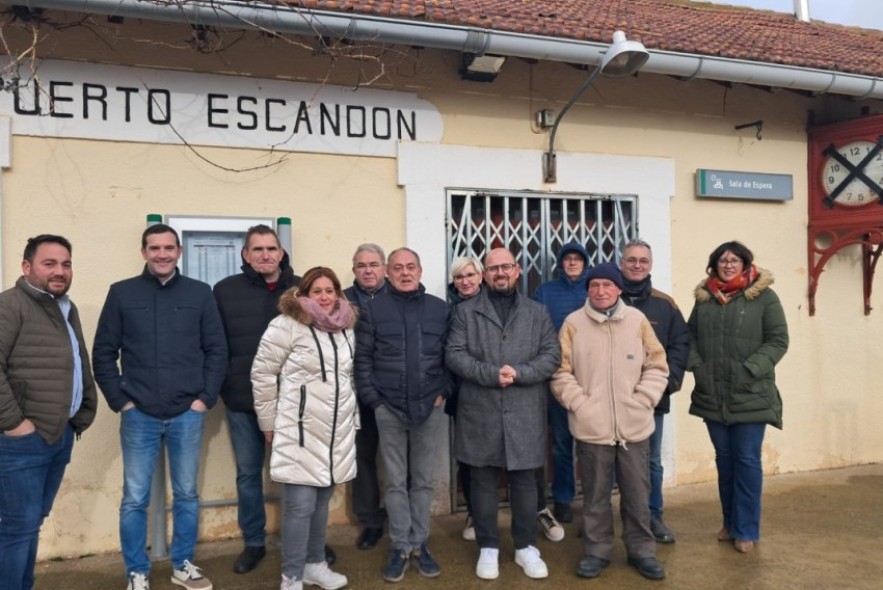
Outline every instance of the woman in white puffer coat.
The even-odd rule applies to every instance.
[[[254,361],[251,374],[258,423],[272,449],[270,464],[271,479],[282,484],[282,590],[301,590],[304,583],[335,590],[348,584],[346,577],[329,569],[323,556],[329,503],[335,484],[352,480],[356,474],[355,451],[355,432],[358,427],[358,411],[352,380],[352,361],[355,348],[354,334],[355,312],[342,293],[340,282],[331,268],[315,267],[305,273],[298,288],[287,291],[279,300],[280,315],[271,322],[263,336]]]

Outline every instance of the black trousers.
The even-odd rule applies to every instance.
[[[480,548],[500,548],[500,541],[498,522],[498,505],[497,484],[504,467],[482,467],[470,466],[472,515],[476,533],[476,539]],[[509,488],[509,495],[512,518],[512,536],[516,550],[525,548],[530,545],[536,545],[537,526],[536,521],[536,485],[534,469],[506,471]]]
[[[381,505],[381,494],[378,475],[378,462],[379,436],[373,408],[359,404],[361,427],[356,434],[356,451],[357,475],[352,484],[352,509],[360,524],[364,528],[383,528],[386,520],[386,511]]]

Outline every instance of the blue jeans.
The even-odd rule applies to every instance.
[[[575,494],[574,445],[574,440],[569,428],[567,410],[550,395],[548,406],[549,420],[552,438],[553,473],[552,494],[555,503],[571,504]],[[545,505],[545,496],[541,501]]]
[[[715,449],[718,474],[719,493],[723,516],[723,525],[735,540],[759,541],[759,529],[761,512],[762,474],[761,451],[766,425],[762,423],[740,424],[727,425],[711,421],[706,421],[706,426]]]
[[[51,509],[66,467],[70,460],[74,437],[73,428],[68,424],[59,440],[52,444],[47,444],[36,432],[22,436],[7,436],[0,433],[0,590],[31,590],[34,584],[34,567],[37,550],[40,527]]]
[[[263,490],[263,473],[266,446],[264,434],[259,428],[256,415],[250,412],[238,412],[227,409],[226,413],[229,431],[236,464],[236,481],[238,505],[238,524],[242,534],[245,546],[256,547],[265,546],[265,537],[266,515]]]
[[[650,488],[649,495],[649,506],[652,518],[661,518],[663,511],[663,495],[662,488],[664,471],[661,454],[663,436],[664,414],[657,413],[654,415],[655,425],[655,430],[649,439]]]
[[[120,513],[120,539],[127,577],[132,571],[148,575],[151,564],[146,550],[147,532],[147,511],[150,500],[151,484],[157,458],[163,441],[166,443],[173,500],[173,535],[171,545],[171,559],[175,568],[180,568],[185,560],[192,560],[198,533],[198,505],[197,480],[205,413],[190,409],[170,419],[158,419],[133,408],[121,413],[120,433],[124,467],[124,487]]]

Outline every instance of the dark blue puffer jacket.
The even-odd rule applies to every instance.
[[[584,305],[587,296],[586,279],[589,269],[589,260],[587,252],[583,246],[577,243],[568,243],[562,247],[557,256],[556,266],[558,278],[546,282],[540,285],[532,298],[545,305],[548,310],[555,329],[559,331],[567,316]],[[562,268],[563,257],[570,252],[575,252],[581,255],[586,261],[585,268],[579,278],[575,280],[568,278]]]
[[[384,405],[404,422],[418,427],[427,420],[434,408],[434,402],[439,395],[447,398],[450,392],[450,380],[444,364],[444,350],[448,327],[448,310],[445,301],[426,293],[422,283],[417,291],[404,293],[396,290],[391,285],[386,292],[368,301],[361,309],[356,329],[355,380],[357,393],[362,404],[374,408]]]
[[[118,412],[130,400],[142,412],[161,419],[172,418],[188,410],[193,400],[200,399],[210,409],[216,402],[225,376],[227,361],[227,344],[220,315],[210,287],[205,283],[183,276],[178,272],[164,285],[145,268],[141,275],[113,284],[110,289],[100,316],[93,347],[93,366],[95,378],[113,411]]]

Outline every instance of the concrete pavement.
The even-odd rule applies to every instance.
[[[527,579],[513,560],[513,549],[508,534],[508,510],[500,517],[503,536],[499,579],[490,582],[477,579],[473,571],[478,547],[460,538],[463,514],[448,515],[434,518],[430,547],[442,568],[442,575],[432,580],[421,578],[413,567],[402,582],[392,586],[379,577],[386,558],[386,542],[367,552],[357,550],[353,543],[358,530],[352,526],[330,527],[327,540],[339,554],[335,569],[348,576],[351,590],[414,589],[500,590],[602,588],[608,590],[651,588],[689,590],[883,589],[883,463],[843,469],[766,477],[762,539],[753,553],[743,555],[714,538],[721,524],[715,484],[698,484],[666,490],[666,520],[677,536],[676,544],[659,546],[658,557],[667,569],[667,578],[659,583],[645,580],[626,564],[625,550],[618,541],[613,563],[595,580],[578,579],[572,572],[581,555],[581,545],[576,536],[577,524],[567,525],[567,538],[558,544],[540,538],[539,548],[550,569],[549,579],[541,581]],[[35,590],[125,590],[122,561],[118,554],[39,563]],[[276,590],[279,586],[279,556],[275,548],[256,570],[246,575],[232,574],[232,564],[241,547],[239,540],[200,544],[196,561],[213,581],[215,590]],[[151,578],[151,590],[172,590],[169,562],[155,563]]]

